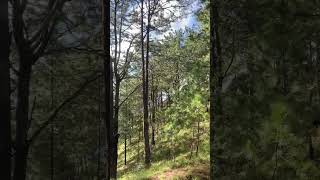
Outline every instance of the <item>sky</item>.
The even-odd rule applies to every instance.
[[[197,29],[199,28],[199,24],[196,17],[196,12],[202,8],[199,0],[195,0],[186,10],[183,10],[187,12],[176,12],[177,14],[182,15],[182,18],[178,19],[173,23],[172,22],[170,26],[170,30],[164,33],[159,34],[153,39],[160,39],[158,40],[164,39],[166,35],[167,35],[171,32],[173,32],[181,30],[185,30],[186,28]],[[168,12],[167,14],[169,15]],[[184,14],[185,13],[187,14]]]
[[[189,7],[188,8],[189,14],[183,18],[178,20],[174,23],[173,28],[174,30],[178,30],[188,28],[198,28],[199,24],[196,17],[195,13],[201,8],[201,5],[199,1],[197,0]]]
[[[164,0],[159,0],[161,1],[165,1],[162,3],[166,4],[167,9],[164,13],[164,17],[170,17],[173,11],[175,16],[180,16],[182,17],[178,19],[170,24],[169,30],[163,33],[152,33],[150,37],[154,40],[159,40],[163,39],[169,34],[173,32],[186,29],[186,28],[197,29],[199,28],[199,24],[197,20],[195,12],[196,13],[200,8],[201,10],[202,6],[199,0],[195,0],[190,6],[183,10],[178,10],[173,8],[169,8],[172,6],[177,5],[179,0],[168,1]],[[127,31],[131,34],[136,34],[140,33],[140,26],[133,26],[132,28]],[[121,52],[126,52],[129,46],[129,42],[128,42],[123,41],[121,45]],[[140,6],[136,6],[137,10],[139,12]],[[121,53],[122,58],[125,54],[126,53]],[[133,47],[130,51],[134,51]],[[158,17],[152,17],[156,19]],[[187,12],[182,12],[182,11],[186,11]]]

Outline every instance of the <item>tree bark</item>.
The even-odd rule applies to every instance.
[[[117,12],[120,11],[122,12],[121,7],[119,5],[120,1],[115,0],[114,3],[114,10],[113,23],[114,45],[115,49],[114,50],[114,62],[113,71],[115,78],[115,84],[114,105],[114,114],[113,118],[112,127],[113,133],[112,140],[111,163],[111,178],[113,179],[117,179],[117,172],[118,150],[118,139],[120,135],[119,136],[118,129],[119,120],[120,100],[120,88],[122,80],[121,73],[119,73],[118,68],[119,63],[120,59],[121,52],[122,34],[123,16],[121,13],[121,18],[120,23],[119,22],[120,27],[118,31],[118,23],[117,19],[118,15]],[[120,8],[118,11],[118,5]],[[118,33],[119,35],[119,40],[118,37]]]
[[[198,156],[200,141],[200,119],[198,119],[197,126],[197,139],[196,152],[196,156]]]
[[[144,60],[144,48],[143,31],[144,7],[143,9],[144,1],[145,0],[141,0],[141,50],[142,54],[143,74],[143,94],[144,114],[144,129],[145,157],[145,164],[148,168],[151,164],[151,154],[149,136],[149,123],[148,119],[149,115],[148,108],[148,69],[149,57],[149,53],[150,27],[150,1],[148,0],[148,15],[147,34],[147,45],[146,60]]]
[[[0,1],[0,35],[1,39],[0,48],[0,87],[1,85],[0,92],[0,160],[1,158],[0,165],[0,175],[1,179],[6,180],[11,180],[11,131],[10,100],[10,68],[9,63],[10,39],[8,21],[8,1]]]
[[[222,67],[221,48],[219,39],[218,20],[219,19],[218,14],[218,0],[211,0],[210,3],[210,62],[210,77],[209,75],[210,81],[210,179],[215,179],[217,170],[219,169],[219,163],[216,158],[216,144],[215,140],[217,124],[221,123],[223,118],[222,101],[222,84],[223,80]]]
[[[54,180],[54,122],[51,122],[50,143],[50,175],[51,180]],[[51,73],[50,81],[50,85],[51,101],[51,110],[55,109],[54,108],[54,75],[55,74]],[[54,64],[52,60],[51,61],[51,68],[54,69]]]
[[[50,136],[50,170],[51,172],[50,171],[51,180],[54,180],[54,123],[51,123]]]
[[[56,6],[49,2],[47,8],[51,11],[45,16],[46,21],[41,22],[40,28],[36,31],[35,35],[29,38],[26,34],[29,28],[25,26],[24,15],[25,6],[28,1],[24,1],[24,3],[17,1],[12,1],[12,17],[13,33],[19,55],[19,72],[17,90],[16,115],[16,131],[15,150],[14,171],[13,180],[25,180],[26,176],[27,160],[30,142],[35,138],[28,139],[27,135],[31,124],[29,117],[29,106],[30,84],[33,64],[42,56],[49,42],[57,20],[57,16],[66,1],[56,1]],[[47,124],[37,132],[40,132]]]
[[[319,42],[317,42],[316,49],[316,65],[315,70],[316,68],[316,76],[317,92],[317,97],[318,99],[317,103],[320,104],[320,53],[319,55],[320,51],[320,47]]]
[[[141,129],[139,126],[138,130],[139,128],[138,133],[138,142],[137,142],[138,144],[137,147],[138,145],[137,150],[137,164],[140,160],[140,144],[141,136],[140,129]]]
[[[134,125],[133,116],[130,112],[130,126],[129,141],[130,146],[132,143],[132,136],[134,128]]]
[[[104,0],[102,0],[102,7],[103,29],[103,47],[105,55],[104,56],[104,72],[105,94],[105,115],[104,120],[105,118],[106,134],[106,178],[107,180],[111,179],[111,173],[112,169],[111,165],[111,159],[113,132],[112,124],[113,120],[113,87],[112,63],[110,55],[110,1]]]
[[[113,134],[112,138],[113,144],[112,142],[111,160],[111,177],[112,179],[116,179],[117,177],[117,169],[118,151],[118,139],[119,137],[118,130],[119,112],[120,108],[119,104],[120,96],[120,78],[118,78],[117,74],[115,74],[116,78],[115,89],[114,113],[112,127]],[[114,68],[116,68],[115,66]]]
[[[98,84],[98,153],[97,170],[97,180],[101,179],[100,178],[101,161],[101,123],[102,125],[101,120],[101,100],[100,102],[101,96],[101,80],[99,77]]]
[[[125,165],[127,165],[127,136],[125,133],[125,142],[124,153],[124,157]]]
[[[30,82],[31,76],[32,66],[31,62],[32,58],[27,56],[21,56],[20,59],[20,64],[19,71],[20,75],[18,77],[17,97],[16,112],[16,142],[15,149],[16,147],[15,158],[15,162],[14,173],[13,180],[22,180],[26,179],[27,158],[28,154],[29,146],[27,139],[27,135],[29,124],[29,106]],[[21,52],[20,55],[24,55]],[[28,54],[27,52],[24,54]]]
[[[151,78],[152,86],[151,84],[152,90],[151,94],[152,108],[152,113],[151,117],[152,115],[151,126],[152,132],[151,143],[154,147],[155,143],[155,131],[156,121],[155,123],[156,119],[156,113],[157,97],[157,89],[154,85],[154,77],[153,72]]]

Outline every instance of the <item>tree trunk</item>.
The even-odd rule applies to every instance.
[[[0,150],[0,175],[1,179],[6,180],[11,180],[11,127],[10,122],[11,118],[10,113],[10,70],[9,62],[10,40],[8,22],[8,1],[1,1],[0,6],[0,12],[7,12],[5,13],[1,13],[0,18],[0,35],[2,40],[0,44],[0,87],[1,85],[0,92]]]
[[[210,62],[210,179],[215,179],[217,171],[219,170],[219,163],[216,158],[216,150],[215,152],[216,144],[215,145],[216,128],[217,124],[221,123],[223,118],[222,101],[222,96],[221,96],[223,76],[222,73],[222,67],[221,50],[219,38],[218,21],[219,18],[218,13],[218,0],[211,0],[210,3]]]
[[[283,95],[287,95],[289,93],[288,76],[288,65],[286,57],[286,51],[284,50],[282,50],[281,55],[281,69],[282,85],[281,83],[282,87],[281,89],[283,94]]]
[[[130,113],[130,119],[131,123],[130,121],[130,127],[129,140],[130,146],[132,143],[132,136],[134,128],[133,117],[132,113],[131,115]]]
[[[124,152],[125,158],[124,156],[125,165],[127,165],[127,135],[125,135],[125,143]]]
[[[51,124],[50,140],[50,169],[51,173],[50,171],[51,180],[54,180],[54,123]]]
[[[14,39],[15,39],[19,55],[19,72],[17,90],[16,115],[16,131],[15,150],[16,148],[15,156],[14,171],[13,180],[25,180],[26,177],[27,159],[29,148],[28,134],[29,128],[31,124],[29,117],[29,105],[30,85],[30,81],[32,73],[32,66],[41,56],[46,48],[50,40],[51,33],[43,33],[47,31],[38,31],[41,37],[39,40],[30,39],[24,32],[27,31],[27,27],[24,26],[24,22],[23,18],[24,14],[24,5],[27,5],[27,2],[23,3],[19,3],[18,1],[13,1],[12,6],[13,17],[12,20]],[[49,22],[45,28],[51,29],[49,24],[54,23],[56,19],[55,16],[58,11],[62,8],[65,1],[59,1],[56,12],[51,14],[52,16],[48,19],[52,22]],[[39,44],[39,47],[36,48],[31,45],[35,43]],[[52,4],[49,3],[48,6],[50,9]]]
[[[166,91],[167,95],[167,98],[166,107],[169,107],[171,102],[170,88]]]
[[[139,127],[138,136],[138,140],[137,145],[138,143],[137,147],[138,145],[137,150],[137,164],[140,160],[140,144],[141,136],[140,129]]]
[[[50,140],[50,170],[51,180],[54,180],[54,124],[52,121],[51,125]],[[50,83],[51,99],[51,110],[55,109],[54,108],[54,75],[52,72],[50,79],[51,78]],[[51,65],[52,67],[50,68],[54,69],[54,64],[52,60]]]
[[[16,111],[16,146],[14,174],[13,180],[26,180],[26,175],[27,157],[28,155],[29,145],[27,142],[27,134],[29,125],[29,105],[30,83],[32,66],[30,62],[32,62],[30,57],[20,57],[20,65],[19,70],[20,74],[18,77],[17,98]],[[24,53],[20,53],[21,56]]]
[[[15,163],[14,170],[13,180],[25,180],[26,178],[26,174],[27,160],[28,152],[29,148],[28,145],[26,145],[24,146],[16,147],[15,159]]]
[[[200,121],[198,118],[197,127],[197,139],[196,152],[196,156],[198,156],[200,141]]]
[[[318,99],[317,103],[320,104],[320,53],[319,55],[320,51],[320,48],[319,41],[316,46],[316,76],[317,92],[317,99],[318,97],[317,101]]]
[[[151,143],[154,147],[155,143],[155,130],[154,125],[150,126],[152,127],[152,139]]]
[[[111,158],[112,144],[113,131],[112,127],[113,117],[113,96],[112,85],[113,87],[112,62],[110,56],[110,1],[102,0],[102,7],[103,29],[103,47],[105,55],[104,56],[104,72],[105,94],[105,115],[104,120],[105,118],[106,134],[106,179],[109,180],[111,177]]]
[[[155,144],[155,129],[156,121],[155,123],[156,119],[156,107],[157,101],[156,103],[157,97],[156,99],[157,90],[155,86],[154,85],[154,77],[153,72],[151,77],[152,81],[152,90],[151,94],[152,108],[152,116],[151,114],[152,119],[151,122],[152,122],[151,126],[152,130],[152,134],[151,143],[154,147]]]
[[[98,153],[97,170],[97,180],[101,179],[100,178],[101,161],[101,100],[100,102],[101,96],[101,80],[99,77],[98,86]]]
[[[117,169],[118,151],[118,137],[119,139],[118,128],[119,111],[120,89],[120,80],[117,76],[117,74],[115,74],[116,78],[115,93],[114,115],[113,119],[112,128],[113,134],[112,138],[113,144],[112,142],[111,160],[111,174],[110,174],[112,179],[116,179],[117,177]]]
[[[141,50],[142,54],[143,74],[143,95],[144,115],[144,129],[145,157],[145,164],[148,168],[149,167],[151,163],[151,153],[149,141],[149,134],[148,109],[148,71],[149,51],[149,38],[150,38],[149,34],[150,12],[150,8],[148,10],[148,18],[147,37],[147,51],[146,62],[144,59],[144,38],[143,31],[144,27],[143,20],[144,6],[143,8],[144,2],[144,0],[141,0]],[[149,4],[148,2],[149,7],[150,7],[150,3],[148,0]]]
[[[160,107],[163,108],[163,92],[161,90],[160,95]]]
[[[114,31],[113,29],[114,37],[115,48],[114,51],[114,65],[113,67],[115,79],[115,83],[114,110],[114,114],[112,124],[112,140],[111,160],[111,171],[110,175],[112,179],[117,179],[117,170],[118,150],[118,140],[119,136],[118,131],[119,109],[120,109],[119,103],[120,99],[120,89],[121,81],[122,81],[118,72],[118,63],[120,59],[121,49],[121,45],[122,21],[122,17],[120,24],[121,26],[119,30],[119,44],[118,41],[118,35],[117,37],[118,31],[117,14],[119,1],[115,1],[113,23]]]
[[[194,125],[191,127],[193,127],[192,130],[192,139],[190,151],[190,160],[192,158],[194,149],[195,139],[195,134]]]

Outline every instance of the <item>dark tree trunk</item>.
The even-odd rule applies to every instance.
[[[157,90],[155,86],[154,85],[154,76],[152,73],[152,90],[151,94],[152,108],[152,116],[151,114],[152,120],[151,119],[152,125],[151,123],[152,132],[151,143],[154,147],[155,143],[155,129],[156,121],[155,123],[156,119],[156,107],[157,101],[156,103],[157,97],[156,99]]]
[[[137,162],[141,161],[140,160],[140,146],[141,136],[140,129],[139,127],[138,136],[138,140],[137,144],[138,142],[137,155]]]
[[[149,138],[149,129],[148,114],[149,116],[148,109],[148,71],[149,51],[149,37],[150,39],[149,33],[150,27],[149,29],[150,17],[150,8],[148,10],[148,18],[147,37],[147,53],[146,60],[144,60],[145,53],[144,52],[144,37],[143,32],[144,28],[143,19],[144,10],[143,6],[144,4],[144,0],[141,0],[141,50],[142,54],[143,74],[143,95],[144,115],[144,129],[145,157],[145,164],[147,167],[151,165],[151,154]],[[148,2],[149,7],[150,7],[150,3],[148,0],[149,4]]]
[[[100,178],[101,161],[101,100],[100,102],[101,96],[101,80],[99,77],[98,86],[98,153],[97,170],[97,179],[99,180]]]
[[[192,139],[190,151],[191,151],[190,156],[190,160],[192,158],[194,149],[195,139],[195,131],[194,126],[193,124],[192,133]]]
[[[130,146],[132,143],[132,137],[134,126],[133,121],[133,117],[131,113],[130,116],[130,127],[129,140],[129,142]]]
[[[309,151],[309,156],[310,160],[315,160],[314,155],[314,149],[312,144],[312,140],[311,133],[308,137]]]
[[[31,63],[33,58],[28,57],[20,57],[20,63],[19,72],[20,74],[18,78],[17,96],[16,113],[16,145],[14,175],[13,180],[25,180],[26,178],[27,159],[29,147],[27,140],[27,134],[29,125],[29,105],[30,83],[32,67]],[[20,53],[21,56],[25,53]],[[27,52],[24,54],[28,54]]]
[[[118,151],[118,137],[119,139],[118,129],[119,113],[120,107],[119,103],[120,99],[120,87],[122,79],[121,80],[120,75],[118,72],[118,63],[120,59],[121,49],[122,21],[122,19],[121,19],[119,32],[118,30],[117,16],[118,6],[119,1],[115,1],[115,6],[114,10],[113,23],[114,31],[113,29],[115,45],[114,54],[115,55],[114,60],[114,65],[113,67],[115,79],[115,85],[114,106],[114,114],[112,124],[112,128],[113,134],[112,138],[111,163],[111,173],[110,175],[112,179],[117,179],[117,171]],[[117,34],[119,33],[119,41],[118,43],[118,38]]]
[[[216,158],[215,144],[216,128],[217,124],[221,123],[223,118],[222,101],[222,94],[221,96],[223,76],[222,71],[222,65],[221,50],[219,38],[218,21],[219,18],[218,13],[218,0],[211,0],[210,3],[210,62],[210,179],[215,179],[216,173],[219,169],[219,163]]]
[[[54,125],[52,122],[51,126],[50,143],[50,169],[51,173],[50,171],[51,180],[54,180]]]
[[[54,124],[52,121],[51,125],[50,143],[50,170],[51,180],[54,180]],[[54,74],[52,73],[50,78],[51,80],[50,84],[51,98],[51,110],[55,109],[54,108]],[[51,65],[52,67],[50,68],[54,69],[54,64],[52,60]]]
[[[170,90],[169,88],[166,92],[167,94],[167,98],[166,107],[169,107],[171,103],[171,99]]]
[[[112,126],[113,118],[113,89],[112,91],[113,82],[112,77],[113,79],[112,70],[112,62],[110,56],[110,1],[104,0],[102,0],[103,32],[103,47],[105,55],[104,56],[104,72],[105,94],[105,115],[104,120],[105,118],[106,134],[106,179],[110,180],[111,176],[112,166],[111,162],[112,158],[111,159],[113,132]]]
[[[196,153],[196,157],[198,155],[200,142],[200,120],[198,120],[197,125],[197,138]]]
[[[152,127],[152,139],[151,143],[154,147],[155,143],[155,129],[153,124]]]
[[[319,55],[320,51],[320,48],[319,41],[316,46],[316,78],[317,90],[318,100],[318,104],[320,104],[320,53]]]
[[[127,165],[127,135],[125,135],[125,145],[124,152],[125,158],[124,156],[125,165]]]
[[[26,175],[27,159],[29,147],[27,145],[25,146],[21,146],[16,148],[15,159],[14,174],[13,179],[16,180],[24,180],[26,179]]]
[[[8,22],[8,1],[1,1],[0,6],[0,27],[1,25],[0,32],[1,39],[0,48],[0,107],[0,165],[0,175],[1,179],[6,180],[11,180],[11,127],[10,122],[11,118],[10,113],[10,75],[9,56],[10,40]]]
[[[163,94],[161,90],[160,95],[160,107],[163,108]]]
[[[115,73],[116,78],[115,89],[115,95],[114,113],[112,127],[113,134],[112,138],[113,144],[112,142],[111,161],[111,174],[110,174],[112,179],[116,179],[117,177],[117,170],[118,152],[118,139],[119,137],[118,130],[119,112],[120,108],[119,104],[120,96],[120,79]],[[116,68],[116,66],[113,67]],[[116,72],[116,69],[115,70]]]
[[[29,147],[28,134],[29,128],[31,124],[29,117],[29,104],[30,86],[30,82],[32,71],[32,67],[35,62],[42,56],[50,40],[52,33],[49,32],[54,29],[55,23],[57,19],[56,16],[60,11],[66,1],[57,1],[58,3],[55,9],[54,8],[54,13],[50,13],[47,17],[51,22],[43,26],[44,29],[39,29],[36,34],[42,38],[37,38],[33,37],[29,38],[25,33],[29,29],[25,26],[24,17],[24,7],[28,1],[24,3],[20,3],[17,1],[12,1],[12,10],[13,14],[12,17],[13,33],[14,37],[17,47],[19,55],[19,72],[17,90],[16,115],[16,131],[15,150],[14,171],[13,180],[25,180],[26,176],[27,160]],[[48,3],[48,7],[49,9],[53,8],[51,3]],[[39,44],[39,46],[35,47],[30,44]],[[35,139],[31,139],[30,142],[34,140]],[[52,26],[49,24],[53,24]]]
[[[281,86],[281,90],[283,95],[287,95],[289,93],[288,76],[288,65],[286,57],[286,51],[284,50],[282,50],[281,55],[281,77],[282,81]]]

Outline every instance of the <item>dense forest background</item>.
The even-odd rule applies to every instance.
[[[320,178],[320,9],[320,0],[198,0],[91,0],[2,0],[0,6],[1,19],[0,94],[0,163],[0,180],[91,180],[114,179],[193,179],[294,180],[316,180]]]

